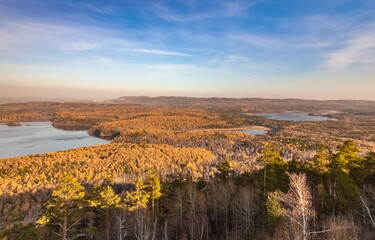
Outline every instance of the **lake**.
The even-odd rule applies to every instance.
[[[58,151],[93,145],[105,144],[110,143],[110,141],[104,140],[91,136],[85,131],[67,131],[58,129],[53,127],[51,122],[21,122],[21,126],[14,126],[0,125],[0,158],[15,157],[33,154],[38,154]]]
[[[250,129],[240,129],[236,130],[232,130],[234,131],[247,133],[253,135],[259,135],[266,134],[267,132],[266,130]]]
[[[337,120],[337,119],[321,116],[312,116],[307,113],[272,113],[268,114],[255,114],[253,115],[265,117],[266,118],[275,120],[294,121],[318,121],[333,120]]]

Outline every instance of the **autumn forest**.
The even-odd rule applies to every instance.
[[[16,127],[19,122],[51,121],[55,128],[66,130],[84,130],[94,137],[110,140],[110,144],[90,146],[49,153],[0,159],[0,240],[109,240],[236,239],[299,239],[303,240],[328,239],[350,240],[354,239],[375,240],[375,103],[370,101],[316,101],[308,100],[162,98],[125,97],[105,102],[39,102],[0,104],[0,123]],[[291,112],[330,117],[336,121],[292,121],[269,119],[257,114],[262,113],[287,113]],[[266,132],[258,135],[246,133],[242,129],[256,129]]]

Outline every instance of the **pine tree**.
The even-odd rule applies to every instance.
[[[159,199],[162,195],[161,190],[161,185],[159,177],[154,173],[152,173],[147,176],[146,187],[149,197],[151,201],[152,213],[155,214],[155,200]]]
[[[271,192],[273,193],[268,194],[266,201],[266,208],[267,214],[266,221],[267,227],[270,232],[273,232],[279,224],[281,220],[282,212],[281,206],[278,198],[276,193],[275,192]]]
[[[84,199],[83,199],[85,195],[84,191],[84,187],[80,184],[76,178],[69,174],[65,174],[59,179],[58,183],[58,187],[52,193],[52,199],[44,205],[43,213],[45,214],[37,221],[39,226],[47,225],[50,226],[57,226],[58,230],[57,232],[54,232],[60,239],[65,240],[72,240],[77,238],[86,234],[78,230],[77,226],[79,225],[83,217],[83,209],[85,205]]]
[[[337,172],[339,171],[345,173],[349,173],[349,168],[355,166],[356,166],[360,163],[361,159],[357,154],[360,150],[355,146],[355,142],[352,140],[346,140],[342,145],[337,147],[338,149],[338,153],[334,155],[333,156],[331,160],[330,166],[333,171]]]
[[[276,145],[272,144],[267,144],[263,150],[259,159],[259,162],[265,167],[259,171],[258,176],[259,182],[263,183],[263,193],[265,197],[268,192],[274,191],[278,189],[285,191],[287,188],[289,179],[286,173],[288,166],[284,161],[280,154],[280,149]],[[259,179],[262,178],[262,180]]]
[[[351,173],[354,168],[358,168],[361,164],[364,159],[360,157],[356,154],[360,151],[355,145],[354,140],[347,140],[340,146],[338,146],[338,152],[332,156],[329,164],[330,184],[330,193],[333,199],[333,203],[332,210],[335,211],[337,210],[344,211],[351,208],[356,206],[356,203],[359,203],[359,189]]]
[[[120,203],[121,199],[114,191],[111,186],[107,185],[109,186],[95,186],[93,193],[90,200],[88,201],[90,205],[91,206],[96,208],[97,209],[104,215],[105,219],[105,229],[106,239],[109,240],[110,238],[110,217],[111,211],[120,206]]]
[[[232,169],[230,160],[227,158],[225,158],[221,163],[217,165],[217,171],[219,171],[215,173],[215,178],[221,181],[226,181],[233,173],[233,169]]]
[[[134,184],[134,189],[131,191],[127,192],[126,199],[128,209],[132,211],[137,210],[141,208],[145,208],[149,200],[149,194],[146,190],[146,186],[143,181],[142,178],[138,177],[136,181],[132,184]]]

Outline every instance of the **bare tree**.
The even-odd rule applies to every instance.
[[[162,239],[164,240],[168,240],[169,239],[168,234],[168,224],[167,220],[164,220],[164,227],[162,227],[162,231],[163,237]]]
[[[342,216],[332,216],[330,217],[324,221],[324,228],[328,229],[324,231],[324,237],[326,237],[322,239],[332,240],[330,239],[351,240],[356,240],[360,239],[357,235],[357,233],[355,225],[353,221],[353,218],[350,218]]]
[[[239,188],[238,194],[235,200],[236,220],[238,220],[241,230],[245,235],[247,239],[252,239],[255,227],[254,223],[256,214],[258,210],[257,194],[254,189],[247,187]]]
[[[119,240],[123,240],[129,235],[128,228],[129,228],[128,217],[125,210],[121,209],[117,211],[114,217],[114,226],[113,228],[116,235],[116,239]]]
[[[185,189],[185,195],[184,197],[186,205],[185,206],[186,216],[185,214],[186,220],[186,227],[188,231],[189,239],[195,239],[199,240],[203,239],[204,235],[207,230],[206,228],[208,224],[207,213],[206,215],[207,209],[207,204],[206,199],[203,193],[198,191],[195,184],[189,183]]]
[[[139,240],[146,240],[150,239],[152,232],[151,227],[148,225],[146,217],[142,210],[136,210],[134,213],[134,234],[136,239]]]
[[[284,239],[294,239],[296,240],[301,239],[306,240],[317,234],[337,234],[344,231],[342,230],[351,228],[354,224],[348,224],[342,221],[339,223],[326,224],[324,230],[319,230],[315,231],[310,228],[312,220],[315,218],[315,211],[312,205],[312,198],[310,190],[307,184],[305,174],[290,174],[290,189],[288,193],[276,192],[276,196],[280,201],[282,206],[283,214],[291,223],[287,226],[283,225],[283,231],[282,235]],[[339,239],[338,237],[333,239]]]
[[[229,179],[225,182],[213,182],[205,187],[205,189],[207,200],[208,216],[210,220],[211,218],[213,231],[215,235],[221,236],[225,239],[230,239],[231,217],[231,210],[234,211],[235,209],[235,203],[232,210],[231,208],[235,194],[236,188],[234,182]]]
[[[311,220],[315,217],[315,212],[312,205],[312,199],[310,191],[306,182],[306,178],[304,174],[290,174],[290,189],[288,193],[283,193],[279,191],[276,195],[282,204],[283,210],[283,216],[287,218],[291,222],[290,230],[295,230],[288,233],[295,239],[300,239],[307,240],[310,235],[317,233],[317,232],[310,231],[310,224]]]
[[[363,208],[364,206],[365,214],[366,218],[374,230],[375,230],[375,187],[371,186],[365,186],[364,189],[362,196],[360,196],[362,204]]]
[[[172,229],[175,229],[174,234],[175,232],[175,238],[178,239],[183,239],[184,233],[184,219],[185,215],[184,210],[184,206],[185,202],[184,195],[182,188],[176,188],[174,192],[174,197],[170,207],[171,211],[171,217],[172,221],[169,222]]]
[[[93,240],[95,235],[96,233],[97,235],[97,228],[95,226],[95,213],[93,212],[87,212],[86,215],[86,219],[85,223],[87,226],[86,230],[88,234],[88,238],[91,240]]]

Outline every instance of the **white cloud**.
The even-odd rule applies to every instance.
[[[113,51],[125,51],[159,55],[180,56],[192,56],[183,52],[164,50],[154,49],[144,48],[145,45],[150,45],[150,43],[133,41],[121,38],[118,31],[92,27],[84,25],[76,25],[52,23],[18,21],[11,21],[0,24],[0,48],[4,53],[8,51],[13,54],[15,48],[20,52],[27,49],[35,50],[52,49],[65,52],[76,52],[99,49]]]
[[[302,49],[312,49],[325,48],[330,46],[334,43],[328,39],[323,39],[313,35],[279,36],[271,36],[259,35],[251,33],[232,33],[227,35],[230,40],[238,41],[247,44],[273,50],[279,50]]]
[[[100,48],[101,46],[96,43],[89,42],[85,41],[76,41],[78,42],[73,42],[65,44],[61,47],[62,50],[69,51],[82,51],[96,49]]]
[[[235,40],[246,43],[251,45],[263,47],[268,48],[275,48],[284,47],[285,43],[282,41],[272,37],[262,36],[249,33],[244,33],[246,34],[230,34],[229,38]]]
[[[101,43],[111,40],[106,36],[110,35],[109,31],[85,26],[72,26],[65,24],[52,24],[34,21],[9,21],[3,23],[0,27],[0,36],[5,36],[5,38],[0,38],[0,42],[1,48],[11,50],[15,48],[20,50],[29,48],[34,49],[39,46],[44,48],[74,51],[79,51],[92,49],[100,47]]]
[[[247,57],[235,55],[230,55],[225,58],[229,61],[245,61],[245,62],[249,61],[249,58]]]
[[[79,4],[75,7],[80,8],[82,7],[87,9],[91,11],[103,14],[114,15],[118,14],[115,7],[107,5],[103,5],[101,6],[93,4],[92,4],[86,3],[88,4]]]
[[[361,63],[375,63],[375,34],[371,32],[360,36],[358,36],[349,41],[346,47],[340,50],[334,52],[328,55],[328,58],[326,62],[326,66],[331,69],[336,70],[340,70],[346,68],[352,64]]]
[[[123,51],[127,51],[143,53],[159,55],[163,55],[180,56],[191,56],[190,54],[186,54],[181,52],[171,51],[158,50],[152,49],[122,49]]]
[[[201,8],[199,2],[193,2],[195,3],[188,2],[186,7],[191,9],[185,9],[184,13],[177,12],[171,8],[164,4],[159,3],[153,6],[153,10],[156,15],[161,18],[170,21],[183,22],[194,21],[198,21],[211,18],[224,17],[238,17],[244,15],[247,9],[261,1],[254,1],[250,3],[249,1],[234,1],[230,2],[223,0],[225,1],[200,1],[204,3]],[[206,4],[210,5],[212,10],[207,10],[203,8],[203,6]]]

